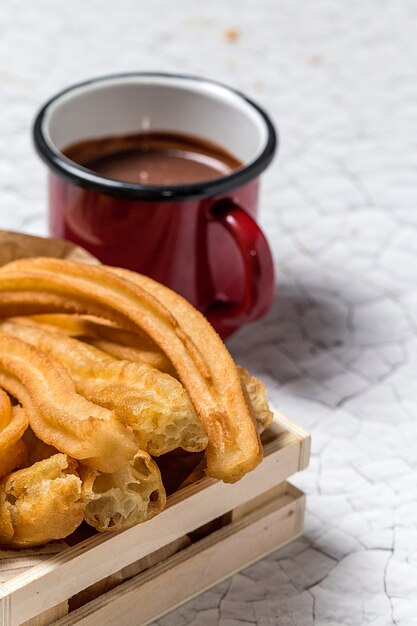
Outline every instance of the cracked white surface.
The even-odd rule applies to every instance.
[[[45,171],[31,149],[30,124],[36,109],[51,94],[70,83],[99,74],[140,69],[183,71],[211,76],[248,92],[271,111],[281,135],[279,156],[264,178],[262,223],[274,249],[279,287],[276,303],[266,320],[240,331],[229,343],[235,357],[267,382],[273,404],[310,429],[314,438],[311,467],[295,481],[309,494],[305,536],[159,620],[159,626],[239,626],[243,624],[291,626],[330,625],[415,626],[417,622],[417,381],[417,80],[417,10],[414,0],[360,0],[303,2],[290,0],[213,0],[202,4],[191,0],[139,2],[132,0],[55,3],[51,0],[12,0],[0,6],[0,227],[46,235]],[[241,36],[233,43],[224,36],[227,29],[236,29]]]

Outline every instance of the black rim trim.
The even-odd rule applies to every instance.
[[[45,103],[36,116],[33,127],[33,138],[36,151],[45,163],[58,174],[73,181],[78,185],[101,193],[118,197],[156,201],[170,201],[205,197],[226,193],[249,182],[258,176],[270,163],[275,153],[277,146],[277,134],[274,126],[268,114],[257,104],[239,91],[217,81],[193,75],[155,72],[129,72],[98,77],[75,84],[59,92]],[[256,159],[247,165],[225,177],[194,184],[165,187],[121,182],[112,179],[99,176],[87,169],[71,161],[52,149],[43,137],[42,126],[45,115],[49,107],[57,100],[70,91],[96,83],[117,79],[151,76],[165,78],[176,78],[212,84],[229,90],[250,104],[261,116],[267,128],[267,141],[264,149]]]

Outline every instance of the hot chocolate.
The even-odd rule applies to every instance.
[[[88,139],[68,146],[62,151],[68,158],[104,177],[126,182],[147,185],[162,185],[166,186],[190,184],[226,176],[243,165],[238,159],[221,147],[204,139],[188,135],[164,132],[141,133],[124,136]]]

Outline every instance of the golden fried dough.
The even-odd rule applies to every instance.
[[[188,352],[200,374],[204,378],[212,400],[211,405],[206,395],[207,405],[203,405],[200,384],[185,372],[188,388],[183,379],[184,374],[180,368],[178,362],[171,358],[165,346],[166,342],[162,341],[159,345],[169,357],[177,371],[179,378],[186,387],[209,434],[209,445],[206,452],[207,462],[207,475],[217,478],[221,478],[226,482],[234,482],[256,466],[262,458],[262,450],[257,436],[253,412],[243,392],[237,367],[220,338],[203,315],[196,310],[189,302],[165,286],[145,276],[124,269],[108,267],[110,271],[121,277],[132,281],[139,287],[145,290],[165,305],[180,327],[177,334],[181,337],[184,328],[186,335],[183,340]]]
[[[166,500],[165,490],[162,483],[160,472],[156,464],[146,452],[139,451],[132,460],[123,468],[112,474],[105,474],[87,468],[80,470],[83,482],[83,496],[86,504],[85,515],[85,521],[101,532],[121,530],[150,519],[159,513],[165,508]]]
[[[11,416],[11,410],[12,406],[10,398],[4,390],[0,389],[0,432],[6,428],[10,422]]]
[[[15,471],[0,481],[0,544],[18,547],[25,547],[42,544],[66,537],[76,529],[83,520],[85,507],[81,497],[82,483],[76,472],[77,463],[63,454],[57,454],[26,469]]]
[[[258,431],[260,433],[267,429],[271,424],[273,420],[273,413],[270,409],[267,397],[267,391],[266,386],[246,369],[238,365],[239,374],[243,385],[248,395],[251,406],[252,406],[257,425]]]
[[[201,451],[207,447],[208,438],[184,388],[179,381],[167,374],[162,373],[149,365],[129,362],[114,359],[97,349],[73,338],[64,336],[59,337],[40,326],[18,324],[3,321],[0,325],[2,331],[30,344],[56,359],[67,369],[75,383],[77,392],[89,400],[112,411],[133,428],[139,448],[157,456],[179,447],[192,452]]]
[[[93,336],[86,335],[82,337],[83,341],[101,350],[111,356],[117,359],[146,364],[151,366],[160,371],[171,375],[175,374],[175,370],[166,357],[159,349],[151,350],[126,346],[111,340]],[[135,333],[126,332],[129,336],[135,336]],[[123,332],[121,328],[119,332]]]
[[[24,433],[28,426],[28,419],[24,410],[19,406],[12,407],[9,396],[4,391],[0,389],[0,478],[8,474],[14,469],[20,466],[25,459],[27,453],[26,444],[21,440]]]
[[[124,270],[102,267],[94,267],[56,259],[39,258],[18,260],[0,268],[0,313],[4,316],[51,312],[67,312],[86,313],[110,319],[122,327],[135,331],[140,329],[146,332],[164,352],[175,368],[209,436],[207,451],[208,475],[233,483],[256,466],[262,458],[262,451],[251,410],[243,392],[236,366],[223,343],[206,319],[185,300],[167,288],[146,277]]]
[[[0,385],[19,400],[28,416],[30,425],[35,434],[46,443],[96,469],[109,472],[116,471],[130,460],[137,451],[137,445],[130,428],[122,423],[111,411],[90,402],[76,392],[74,385],[67,371],[55,360],[25,343],[0,331]]]
[[[92,316],[86,316],[63,314],[43,314],[39,315],[13,318],[13,322],[21,324],[39,326],[51,331],[77,338],[98,348],[115,358],[148,364],[161,371],[167,373],[174,374],[175,370],[165,355],[151,339],[151,338],[141,331],[132,332],[119,328],[107,320],[102,319]]]
[[[12,318],[13,323],[45,327],[49,330],[57,332],[64,332],[72,336],[76,336],[116,358],[141,363],[147,363],[160,370],[176,376],[175,372],[163,353],[154,342],[144,334],[141,335],[112,326],[97,319],[88,319],[82,316],[61,314],[47,314],[30,317]],[[268,428],[273,420],[273,414],[269,407],[266,386],[258,379],[241,366],[237,366],[240,378],[246,392],[253,411],[259,434]]]

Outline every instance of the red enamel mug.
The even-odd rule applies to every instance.
[[[191,76],[153,73],[133,73],[98,78],[70,87],[49,100],[37,115],[34,125],[34,138],[36,149],[49,168],[49,206],[50,234],[54,237],[69,240],[84,247],[105,264],[125,267],[150,276],[180,293],[205,315],[224,339],[243,324],[257,320],[267,312],[273,302],[275,285],[272,255],[265,236],[257,223],[259,176],[272,160],[276,147],[276,134],[270,118],[258,105],[237,91],[213,81]],[[201,137],[222,147],[237,157],[243,165],[230,173],[208,181],[170,186],[129,183],[104,177],[68,159],[61,151],[67,146],[82,140],[141,132],[167,131]]]

